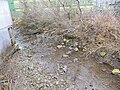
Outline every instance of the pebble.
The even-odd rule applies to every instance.
[[[67,65],[64,65],[63,69],[66,74],[67,71]]]
[[[64,43],[61,44],[64,45]]]
[[[50,78],[52,77],[48,77],[48,80],[52,79]]]
[[[78,42],[74,42],[74,46],[78,46]]]
[[[38,78],[38,81],[42,80],[40,79],[42,78]]]
[[[31,55],[27,55],[28,58],[31,58],[33,56]]]
[[[41,58],[45,56],[43,55],[41,55]]]
[[[73,51],[69,51],[65,53],[68,55],[72,53],[72,52]]]
[[[76,52],[80,50],[76,47],[76,48],[73,49],[76,51]]]
[[[76,58],[72,61],[77,62],[78,62],[78,58]]]
[[[69,88],[65,89],[68,90],[69,90]]]
[[[22,50],[24,48],[20,46],[19,45],[19,50]]]
[[[57,45],[58,50],[59,49],[63,47],[62,45]]]
[[[3,80],[4,78],[4,76],[2,75],[0,75],[0,80]]]
[[[64,58],[69,57],[69,55],[64,54],[63,56]]]
[[[58,71],[60,75],[61,73],[61,75],[66,73],[68,69],[67,66],[68,65],[64,65],[60,64],[58,66]]]
[[[61,79],[62,82],[65,80]]]
[[[58,77],[57,76],[53,76],[52,79],[58,79]]]
[[[56,84],[57,86],[59,83],[59,81],[57,81]]]
[[[69,50],[73,50],[73,49],[70,45]]]

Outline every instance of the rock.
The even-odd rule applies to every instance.
[[[78,42],[74,42],[74,46],[78,46]]]
[[[80,50],[76,47],[76,48],[73,49],[76,51],[76,52]]]
[[[66,43],[68,43],[70,40],[64,38],[63,41]]]
[[[41,55],[41,58],[45,57],[43,56],[45,55]]]
[[[59,81],[56,81],[56,85],[60,84],[59,83]]]
[[[103,72],[104,70],[104,72],[108,70],[104,69],[102,69]]]
[[[19,50],[22,50],[24,48],[20,46],[19,45]]]
[[[65,58],[69,57],[69,55],[64,54],[63,57]]]
[[[56,79],[57,81],[58,77],[57,76],[53,76],[52,79]]]
[[[73,52],[71,51],[66,52],[67,55],[69,55]]]
[[[31,58],[33,56],[31,55],[27,55],[28,58]]]
[[[62,45],[57,45],[58,50],[59,49],[63,47]]]
[[[73,47],[71,46],[70,45],[69,50],[73,50]]]
[[[77,62],[78,62],[78,58],[76,58],[72,61]]]
[[[8,80],[0,80],[0,86],[1,84],[4,85],[8,84]]]
[[[68,70],[67,65],[59,64],[58,65],[58,70],[59,74],[65,74],[67,71]]]
[[[15,48],[18,50],[22,50],[23,49],[20,45],[19,47],[19,44],[15,44]]]
[[[9,86],[9,84],[10,83],[6,82],[2,85],[7,86]]]
[[[64,45],[64,43],[60,43],[63,45]]]
[[[69,90],[69,88],[65,89],[68,90]]]
[[[68,40],[64,38],[63,41],[67,41]]]
[[[4,78],[4,75],[0,75],[0,80],[4,80],[5,76]]]
[[[42,80],[40,79],[42,78],[38,78],[38,81]]]
[[[64,80],[63,79],[59,80],[63,82]]]
[[[71,85],[65,90],[79,90],[75,88],[75,85]]]
[[[67,65],[64,65],[63,69],[65,73],[66,73],[68,69],[67,70]]]

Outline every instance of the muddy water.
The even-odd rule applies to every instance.
[[[22,38],[19,38],[17,42],[19,42],[22,47],[22,50],[18,52],[14,55],[10,61],[11,65],[8,64],[9,70],[8,68],[7,74],[11,74],[9,75],[14,81],[13,90],[120,90],[120,77],[117,75],[112,75],[111,72],[113,68],[109,65],[107,64],[99,63],[99,61],[93,58],[92,55],[87,56],[84,53],[73,51],[67,56],[65,56],[66,53],[70,51],[68,47],[67,46],[59,49],[57,48],[57,44],[53,43],[55,39],[51,38],[39,38],[31,40],[28,39],[26,40]]]

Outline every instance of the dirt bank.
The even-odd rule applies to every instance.
[[[85,53],[89,51],[90,50],[86,50],[83,52],[79,47],[79,52],[76,47],[69,47],[72,46],[68,44],[60,46],[62,42],[60,39],[60,41],[56,39],[56,36],[50,36],[47,34],[39,34],[41,35],[37,35],[30,37],[20,37],[22,36],[17,37],[18,41],[22,47],[22,49],[14,54],[11,59],[5,61],[2,68],[0,70],[0,74],[6,76],[6,80],[7,79],[12,82],[9,82],[9,90],[120,90],[120,79],[119,75],[115,75],[111,74],[113,67],[108,63],[106,63],[106,59],[110,58],[108,55],[109,52],[110,54],[110,50],[101,48],[94,52]],[[102,52],[99,50],[106,50],[103,52],[107,52],[107,54],[105,57],[99,56],[98,52]],[[116,67],[118,67],[118,64],[112,64]],[[104,64],[101,60],[105,60]],[[2,90],[6,90],[8,89],[4,89]]]

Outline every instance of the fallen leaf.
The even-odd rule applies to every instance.
[[[120,70],[118,69],[113,69],[112,72],[114,74],[120,74]]]
[[[107,55],[107,52],[102,51],[101,53],[100,51],[100,56],[104,57],[105,56]]]

